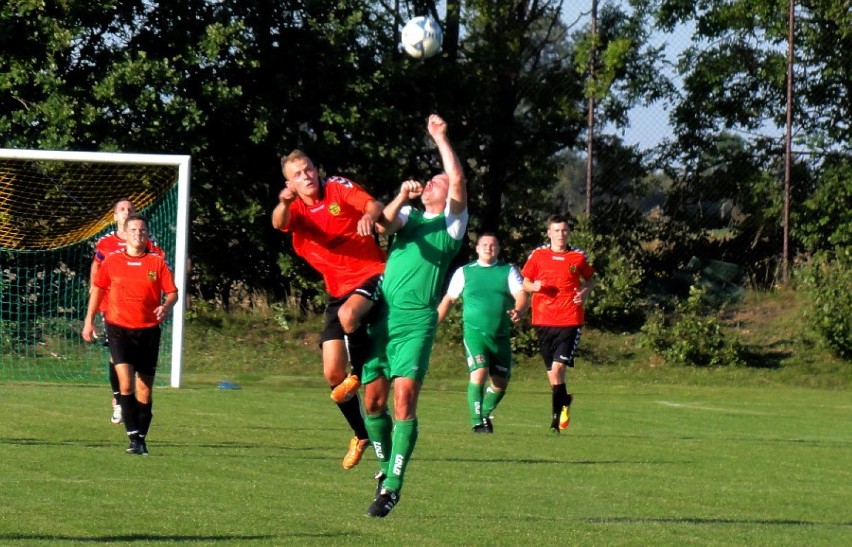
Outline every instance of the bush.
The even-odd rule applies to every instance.
[[[744,364],[741,348],[738,343],[728,341],[722,330],[721,321],[704,300],[706,290],[694,285],[690,289],[690,294],[686,301],[677,304],[674,314],[669,319],[659,308],[649,316],[642,330],[642,344],[664,358],[667,363],[677,365],[705,366],[738,365]]]
[[[641,288],[645,274],[635,257],[631,257],[615,239],[593,234],[587,219],[581,216],[569,239],[570,244],[586,252],[589,261],[596,269],[596,286],[586,305],[587,322],[596,326],[610,328],[636,328],[644,317],[644,305]]]
[[[828,255],[823,255],[814,260],[812,264],[802,269],[800,273],[804,288],[811,302],[805,312],[805,317],[834,354],[845,359],[852,358],[852,292],[852,252],[847,248],[836,252],[833,259]]]

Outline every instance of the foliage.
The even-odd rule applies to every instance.
[[[852,209],[852,158],[835,154],[826,159],[815,176],[819,181],[813,184],[813,191],[805,200],[801,208],[792,214],[791,224],[793,233],[802,244],[808,253],[830,252],[836,249],[852,249],[852,224],[849,220],[849,214]]]
[[[816,257],[812,263],[802,268],[799,274],[812,304],[805,312],[805,319],[821,336],[830,349],[841,358],[852,359],[852,288],[852,248],[847,246],[837,249],[833,256],[823,254]]]
[[[673,316],[669,319],[659,308],[650,314],[642,329],[643,343],[660,355],[671,365],[711,367],[726,365],[743,365],[739,342],[729,340],[723,331],[721,322],[718,316],[712,312],[704,302],[705,290],[693,285],[686,301],[677,303]]]
[[[644,272],[632,257],[628,256],[614,237],[607,237],[595,234],[587,217],[580,216],[571,232],[570,244],[586,252],[588,259],[596,270],[594,291],[585,306],[587,321],[596,326],[610,328],[618,327],[625,328],[640,324],[643,317],[644,301],[642,291],[644,280]]]

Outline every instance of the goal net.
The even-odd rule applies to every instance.
[[[164,324],[157,382],[167,382],[174,387],[180,387],[187,248],[190,156],[46,151],[0,149],[0,381],[106,382],[109,350],[100,343],[90,344],[82,341],[81,330],[88,303],[90,271],[96,240],[114,230],[113,207],[119,199],[129,199],[138,211],[149,219],[151,235],[163,250],[174,273],[180,296],[169,320]]]

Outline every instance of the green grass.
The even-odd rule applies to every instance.
[[[498,410],[494,436],[472,435],[468,428],[463,379],[427,379],[420,406],[420,436],[398,507],[384,521],[363,516],[374,489],[375,461],[371,454],[351,472],[339,465],[350,435],[318,377],[280,376],[244,384],[240,391],[219,391],[208,375],[187,376],[185,388],[157,390],[149,457],[127,456],[121,428],[108,424],[107,386],[0,384],[0,544],[81,544],[106,543],[239,545],[306,544],[431,545],[738,545],[837,545],[847,542],[852,532],[850,474],[852,467],[852,410],[848,392],[780,386],[682,385],[636,381],[629,374],[578,372],[572,387],[576,395],[571,428],[558,439],[547,435],[549,394],[542,370],[522,371]]]

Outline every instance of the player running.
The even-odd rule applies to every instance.
[[[532,294],[532,323],[536,330],[540,350],[552,390],[552,411],[551,432],[558,435],[570,423],[570,407],[573,401],[573,395],[568,393],[565,381],[566,367],[573,367],[575,352],[579,344],[584,318],[584,305],[594,286],[594,270],[588,263],[584,251],[567,245],[567,240],[570,230],[567,219],[561,215],[552,215],[547,221],[550,244],[535,249],[530,255],[521,272],[524,278],[524,289]]]
[[[457,269],[451,278],[447,292],[438,308],[438,322],[443,321],[452,305],[461,297],[463,305],[463,339],[469,375],[467,394],[472,431],[476,433],[493,433],[493,425],[490,417],[504,396],[510,379],[513,360],[511,345],[511,324],[520,320],[528,305],[528,295],[523,289],[523,280],[516,267],[499,259],[500,245],[498,238],[492,233],[483,233],[478,238],[476,248],[477,260]],[[490,384],[486,390],[485,383],[490,377]]]

